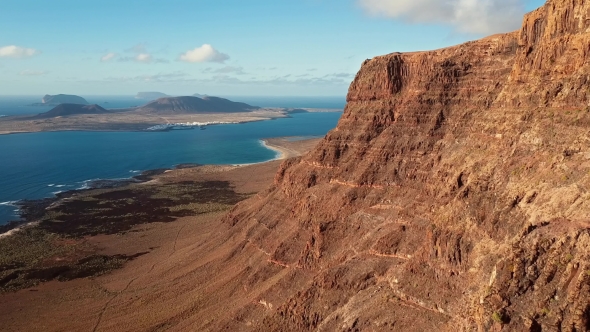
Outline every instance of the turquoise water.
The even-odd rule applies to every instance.
[[[185,163],[212,164],[240,164],[261,162],[275,158],[275,152],[263,147],[259,139],[286,136],[323,136],[335,126],[342,113],[336,112],[328,113],[304,113],[294,114],[289,118],[239,124],[230,124],[209,126],[204,130],[183,130],[164,132],[52,132],[6,135],[0,135],[0,219],[0,224],[17,219],[15,208],[10,202],[26,199],[35,199],[53,196],[56,192],[74,189],[83,187],[86,180],[127,178],[149,169],[166,168]]]

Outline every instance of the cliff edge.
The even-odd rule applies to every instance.
[[[408,53],[394,53],[365,61],[349,89],[346,110],[337,125],[309,155],[284,162],[271,189],[239,205],[224,219],[242,244],[226,259],[227,265],[248,254],[254,262],[242,271],[241,284],[231,296],[263,304],[238,307],[229,312],[240,319],[211,323],[224,328],[283,331],[292,330],[417,330],[590,331],[590,99],[590,2],[578,0],[549,0],[544,6],[526,16],[521,30],[435,51]]]

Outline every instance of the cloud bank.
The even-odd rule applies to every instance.
[[[38,50],[30,48],[25,48],[13,45],[8,46],[0,47],[0,57],[17,58],[17,59],[29,57],[36,55],[40,53]]]
[[[214,48],[210,44],[205,44],[200,47],[198,47],[192,50],[189,50],[179,56],[179,60],[186,62],[195,63],[212,62],[223,63],[230,58],[227,54],[221,53]]]
[[[398,19],[414,23],[428,23],[450,25],[455,31],[463,33],[486,34],[513,31],[520,27],[525,9],[524,0],[358,0],[359,4],[370,14]]]

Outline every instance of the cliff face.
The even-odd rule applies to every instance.
[[[587,35],[590,30],[590,14],[588,10],[588,4],[581,0],[569,0],[567,1],[550,1],[544,6],[526,16],[521,30],[519,34],[519,50],[516,58],[516,62],[499,101],[501,105],[527,107],[586,107],[590,101],[588,60],[590,56],[590,46]]]
[[[265,259],[251,259],[231,296],[250,299],[254,305],[231,308],[235,320],[216,323],[220,327],[260,330],[444,330],[585,331],[590,329],[590,119],[589,108],[590,2],[578,0],[550,0],[545,6],[525,16],[522,30],[439,50],[415,53],[395,53],[366,60],[350,87],[346,109],[338,125],[309,155],[283,163],[272,188],[237,206],[225,219],[233,228],[233,238],[242,240],[227,262],[258,251]]]

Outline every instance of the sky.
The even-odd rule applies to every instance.
[[[202,94],[244,96],[344,96],[363,60],[387,53],[436,49],[483,37],[494,33],[512,31],[520,27],[523,14],[542,6],[543,0],[172,0],[2,0],[0,15],[0,95],[38,95],[62,93],[84,95],[133,95],[140,91],[158,91],[174,95]]]

